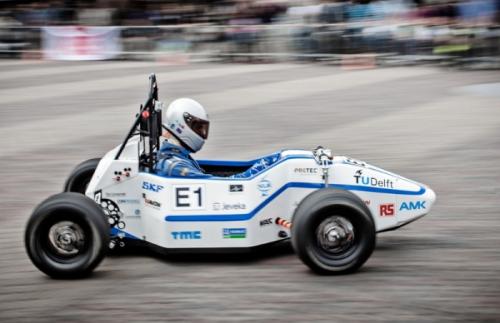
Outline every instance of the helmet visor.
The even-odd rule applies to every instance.
[[[197,134],[204,139],[208,139],[209,127],[209,121],[198,118],[186,112],[184,114],[184,119],[187,125]]]

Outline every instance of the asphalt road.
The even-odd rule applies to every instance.
[[[416,67],[353,71],[344,71],[332,66],[299,64],[170,66],[141,62],[26,62],[0,61],[0,209],[0,322],[69,321],[242,321],[246,320],[281,321],[408,321],[412,322],[500,321],[500,215],[498,209],[500,181],[500,76],[498,71],[465,72]],[[212,256],[168,259],[144,251],[106,258],[91,278],[77,281],[58,281],[47,278],[30,263],[23,246],[24,226],[34,206],[48,196],[61,191],[66,176],[79,161],[100,156],[119,142],[129,127],[134,113],[146,95],[147,74],[154,71],[158,74],[161,98],[166,102],[181,96],[193,97],[205,105],[212,119],[210,140],[199,157],[228,158],[251,158],[283,148],[312,148],[320,144],[332,148],[334,153],[354,157],[430,185],[439,196],[436,205],[428,216],[399,230],[379,235],[377,250],[357,274],[338,277],[315,276],[299,261],[288,245],[277,246],[264,253],[246,257]]]

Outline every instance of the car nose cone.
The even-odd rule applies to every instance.
[[[423,196],[424,198],[427,202],[427,204],[429,207],[433,205],[436,200],[436,195],[434,191],[431,188],[427,187],[426,186],[426,191]]]

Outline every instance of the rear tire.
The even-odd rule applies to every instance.
[[[355,195],[347,191],[327,188],[316,191],[307,196],[299,205],[294,214],[292,222],[291,239],[293,248],[301,260],[316,273],[323,274],[345,274],[354,272],[365,263],[375,248],[376,235],[374,222],[366,205]]]
[[[30,259],[37,268],[52,278],[64,279],[85,277],[92,272],[105,256],[109,243],[109,225],[99,205],[89,198],[80,194],[71,192],[65,192],[50,197],[36,207],[28,222],[25,233],[25,246]]]
[[[93,158],[85,161],[76,166],[66,181],[64,188],[64,192],[74,192],[82,194],[85,194],[86,189],[99,163],[101,159],[99,158]]]

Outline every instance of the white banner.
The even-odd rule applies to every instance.
[[[116,27],[96,27],[74,26],[66,27],[44,27],[42,35],[42,45],[44,58],[54,60],[100,60],[111,59],[117,56],[121,50],[120,33],[120,29]]]

